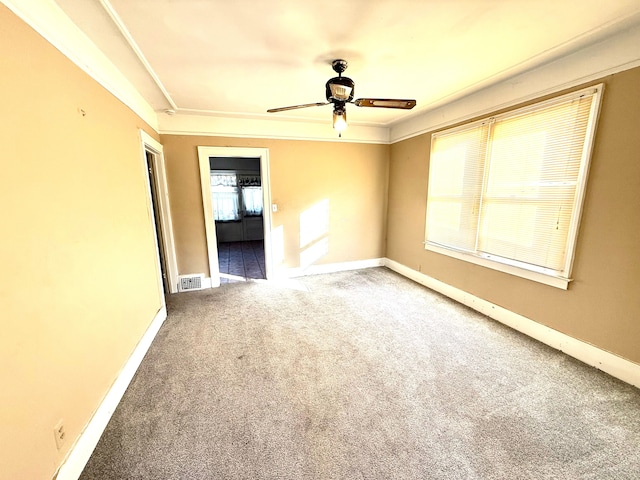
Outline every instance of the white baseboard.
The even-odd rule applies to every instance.
[[[133,352],[122,371],[116,379],[88,424],[72,448],[55,476],[55,480],[77,480],[80,476],[116,408],[125,392],[158,331],[167,317],[166,306],[163,306],[155,317]]]
[[[406,277],[465,305],[535,339],[605,372],[625,382],[640,388],[640,365],[581,341],[482,299],[387,258],[366,260],[313,266],[304,270],[292,269],[287,271],[290,277],[315,274],[328,273],[381,266],[385,266]],[[120,374],[105,397],[87,426],[74,445],[55,476],[55,480],[78,480],[110,419],[152,342],[167,316],[166,306],[163,306],[153,320]]]
[[[385,259],[381,258],[363,260],[310,266],[305,268],[290,268],[280,269],[268,280],[279,281],[311,275],[333,273],[343,271],[364,269],[367,268],[384,266]],[[220,286],[219,280],[216,284],[210,277],[205,277],[202,282],[202,288],[215,288]]]
[[[342,271],[355,270],[374,267],[385,266],[385,259],[381,258],[377,258],[375,259],[371,259],[355,261],[318,265],[314,265],[304,268],[293,268],[287,269],[281,272],[281,276],[288,278],[292,278],[310,275],[333,273]]]
[[[461,303],[483,314],[562,352],[625,382],[640,388],[640,365],[601,349],[590,344],[574,338],[478,297],[405,266],[395,261],[385,258],[384,265],[394,271],[410,279]]]

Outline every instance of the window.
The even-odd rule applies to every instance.
[[[240,175],[238,178],[238,182],[241,187],[242,202],[245,216],[261,216],[263,212],[263,197],[261,185],[261,180],[260,176],[250,175]]]
[[[432,138],[428,190],[425,247],[429,249],[566,289],[569,278],[602,86],[601,85],[538,104],[434,134]]]
[[[262,192],[260,176],[252,175],[239,175],[235,173],[222,172],[218,171],[211,171],[210,176],[212,203],[215,221],[240,221],[242,216],[260,216],[263,212]]]
[[[212,204],[215,221],[235,221],[240,220],[240,214],[238,194],[237,179],[235,173],[217,173],[211,172],[210,177]]]
[[[245,216],[258,216],[262,215],[263,208],[262,195],[262,191],[261,187],[251,186],[242,187],[242,194]]]

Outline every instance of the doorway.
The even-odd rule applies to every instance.
[[[159,285],[162,294],[177,293],[177,267],[171,218],[162,145],[140,129],[142,152],[146,175],[148,181],[149,205],[155,232],[155,241],[158,255]]]
[[[210,187],[216,236],[220,277],[220,283],[266,279],[264,248],[264,210],[260,158],[224,157],[210,157]]]
[[[155,154],[151,151],[145,149],[146,165],[148,176],[148,180],[151,196],[151,204],[155,230],[156,240],[158,248],[160,271],[162,279],[163,290],[165,294],[170,293],[170,289],[167,274],[166,258],[164,253],[165,247],[158,216],[159,211],[158,196],[156,185],[157,180],[155,176],[154,161],[155,163]]]
[[[216,287],[223,283],[260,278],[269,279],[271,274],[271,214],[268,149],[256,148],[222,147],[198,147],[198,151],[203,201],[205,230],[209,260],[211,286]]]

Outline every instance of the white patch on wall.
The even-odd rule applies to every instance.
[[[178,291],[180,292],[204,289],[204,274],[191,274],[189,275],[182,275],[178,276]]]

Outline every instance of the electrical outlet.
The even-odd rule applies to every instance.
[[[59,451],[66,442],[66,432],[64,424],[61,418],[54,428],[54,434],[56,445]]]

